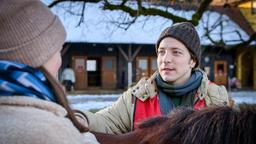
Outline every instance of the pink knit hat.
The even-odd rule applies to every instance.
[[[38,0],[0,0],[0,60],[7,60],[14,61],[22,63],[29,65],[33,67],[38,67],[42,65],[48,61],[57,51],[61,50],[66,37],[66,33],[64,28],[61,22],[56,15],[53,14],[47,6]]]

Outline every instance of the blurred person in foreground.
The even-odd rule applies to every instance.
[[[57,80],[58,71],[61,65],[61,57],[60,52],[66,37],[66,33],[64,28],[58,17],[51,12],[48,7],[38,0],[0,0],[0,89],[0,144],[73,144],[98,143],[93,134],[87,132],[88,128],[80,124],[69,106],[66,96],[62,87]]]
[[[176,108],[182,106],[191,107],[195,109],[201,109],[210,105],[229,105],[229,99],[227,91],[224,86],[219,86],[209,81],[207,75],[199,68],[201,55],[200,40],[197,32],[193,24],[186,22],[178,23],[164,29],[156,43],[156,47],[158,71],[148,78],[143,78],[134,86],[125,91],[114,104],[94,114],[87,111],[80,112],[84,117],[84,125],[88,125],[91,130],[106,133],[113,133],[117,134],[124,133],[134,130],[141,121],[155,116],[166,115]]]

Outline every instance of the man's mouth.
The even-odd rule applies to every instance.
[[[164,68],[160,70],[163,71],[168,72],[175,71],[175,69],[173,68]]]

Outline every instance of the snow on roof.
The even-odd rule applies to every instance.
[[[115,22],[118,20],[122,22],[125,21],[131,21],[132,19],[129,15],[121,11],[115,11],[103,10],[101,9],[102,3],[86,3],[85,13],[84,17],[84,21],[79,27],[78,24],[81,16],[76,16],[66,12],[67,8],[66,7],[64,11],[63,5],[58,6],[53,8],[52,10],[55,14],[59,16],[65,27],[67,31],[67,42],[84,42],[107,43],[125,43],[148,44],[154,44],[162,31],[168,26],[172,25],[172,21],[158,16],[142,16],[138,17],[135,23],[134,23],[126,30],[119,28]],[[204,36],[205,32],[207,31],[203,28],[207,26],[211,28],[211,37],[215,40],[221,40],[220,32],[223,28],[223,39],[226,44],[233,44],[240,43],[240,36],[246,41],[249,37],[242,29],[225,15],[220,15],[219,13],[207,11],[203,15],[202,19],[200,20],[199,24],[196,28],[198,32],[201,39],[201,43],[204,45],[212,44],[211,41]],[[167,10],[180,16],[190,19],[195,11],[180,11],[169,8]],[[216,26],[219,20],[223,21],[222,28],[220,26]],[[237,32],[241,34],[239,36]]]

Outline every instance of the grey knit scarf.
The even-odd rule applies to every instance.
[[[170,84],[164,81],[163,80],[160,75],[161,74],[157,74],[156,79],[156,83],[159,89],[161,89],[161,90],[169,95],[176,96],[182,96],[195,89],[198,88],[201,83],[201,82],[203,75],[201,71],[197,70],[196,70],[194,71],[193,71],[190,78],[185,84],[181,85],[176,85]]]
[[[177,99],[180,99],[181,101],[181,105],[184,106],[193,106],[193,96],[197,88],[200,86],[203,75],[198,69],[197,71],[193,71],[191,76],[189,80],[183,85],[177,86],[178,85],[173,85],[163,81],[160,75],[158,74],[156,78],[156,83],[159,90],[159,94],[158,95],[159,97],[160,107],[162,114],[166,115],[176,107],[175,104]]]

